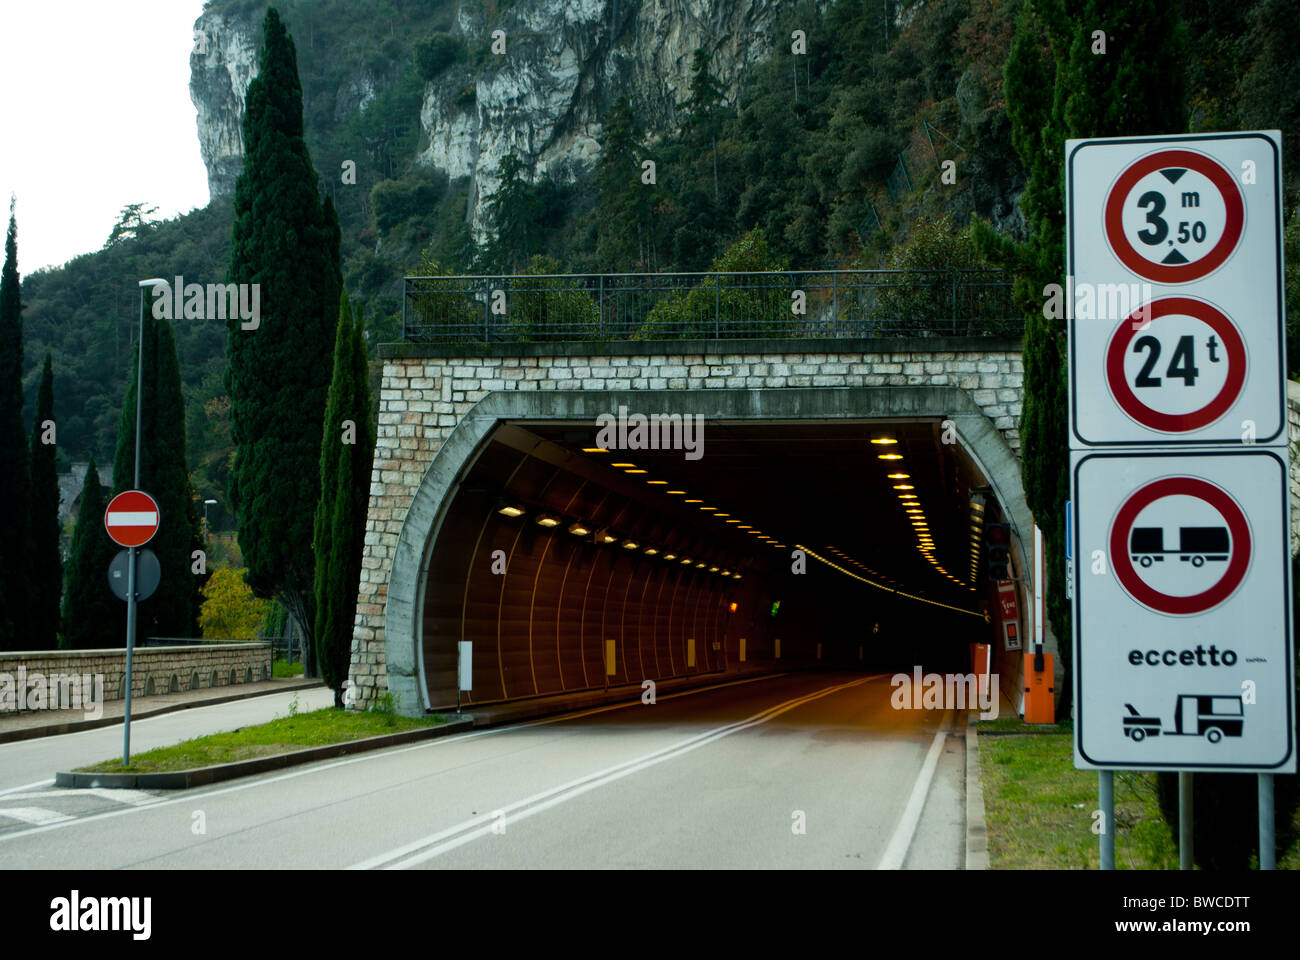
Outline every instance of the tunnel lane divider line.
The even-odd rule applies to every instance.
[[[878,866],[877,870],[896,870],[901,869],[914,837],[942,751],[953,714],[949,709],[943,717],[909,796],[907,804]]]
[[[989,618],[986,613],[967,609],[918,596],[880,584],[853,572],[820,555],[810,548],[801,544],[795,544],[796,548],[802,551],[843,574],[853,578],[872,587],[909,599],[943,608],[976,617],[989,623]]]
[[[773,706],[742,720],[688,738],[672,745],[586,775],[512,803],[491,813],[480,815],[353,865],[346,869],[406,869],[439,856],[493,832],[499,813],[509,822],[517,822],[545,811],[600,787],[687,753],[743,730],[762,724],[807,703],[880,678],[873,676],[826,688]]]
[[[25,837],[67,827],[195,801],[270,785],[304,776],[330,771],[343,766],[380,760],[410,752],[447,746],[451,744],[519,730],[530,727],[547,725],[596,713],[642,705],[638,698],[625,703],[614,704],[575,714],[566,714],[480,730],[401,747],[370,752],[332,762],[312,764],[273,777],[252,779],[229,786],[197,791],[185,790],[183,796],[172,798],[158,797],[156,802],[84,816],[76,816],[65,822],[0,834],[0,844]],[[666,700],[789,675],[783,673],[762,675],[671,694],[657,699]],[[0,792],[0,796],[54,783],[53,778]],[[80,731],[87,734],[101,731]]]

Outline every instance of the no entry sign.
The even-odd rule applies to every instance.
[[[147,493],[137,490],[129,490],[119,494],[110,501],[105,513],[105,527],[111,539],[123,547],[138,547],[148,542],[157,532],[160,521],[160,512],[156,501]]]
[[[1286,442],[1279,134],[1267,131],[1182,138],[1125,138],[1066,142],[1068,306],[1070,311],[1071,446]]]
[[[1293,665],[1290,653],[1288,489],[1285,453],[1258,449],[1248,452],[1095,453],[1083,451],[1072,454],[1076,556],[1075,663],[1076,765],[1144,769],[1295,771]]]

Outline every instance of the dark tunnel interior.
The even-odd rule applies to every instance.
[[[994,637],[985,612],[996,608],[995,588],[985,575],[981,550],[983,526],[1001,520],[1001,509],[981,471],[940,421],[710,421],[697,450],[681,450],[682,435],[650,424],[643,439],[632,428],[618,447],[591,422],[503,422],[478,449],[452,493],[427,554],[421,627],[422,671],[431,710],[456,704],[458,643],[473,643],[473,688],[464,701],[477,704],[684,676],[806,669],[967,672],[971,645]],[[626,445],[660,436],[679,448],[629,449]]]

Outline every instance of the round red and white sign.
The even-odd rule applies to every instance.
[[[1219,420],[1238,400],[1246,381],[1247,355],[1243,336],[1230,318],[1206,302],[1188,297],[1166,297],[1140,308],[1117,326],[1108,345],[1105,361],[1107,385],[1118,406],[1137,423],[1152,430],[1175,434],[1199,430]]]
[[[1245,204],[1234,177],[1214,159],[1191,150],[1162,150],[1140,159],[1124,170],[1110,187],[1104,207],[1104,232],[1113,254],[1128,270],[1150,281],[1166,284],[1183,284],[1204,278],[1224,264],[1236,249],[1245,227]]]
[[[1111,562],[1118,581],[1134,600],[1158,613],[1183,616],[1203,613],[1226,601],[1242,583],[1249,567],[1252,547],[1250,528],[1244,513],[1232,497],[1217,485],[1199,478],[1176,476],[1153,480],[1126,498],[1111,524],[1109,542]]]
[[[138,547],[148,542],[157,532],[160,522],[160,512],[156,501],[147,493],[137,490],[128,490],[119,494],[110,501],[105,512],[105,527],[111,539],[123,547]]]

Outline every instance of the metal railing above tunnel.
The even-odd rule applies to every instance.
[[[823,338],[925,336],[1003,336],[1020,334],[1024,323],[1012,301],[1010,280],[998,270],[814,270],[806,271],[529,275],[406,277],[403,282],[402,339],[407,342],[450,343],[560,340],[603,342],[673,339]]]

